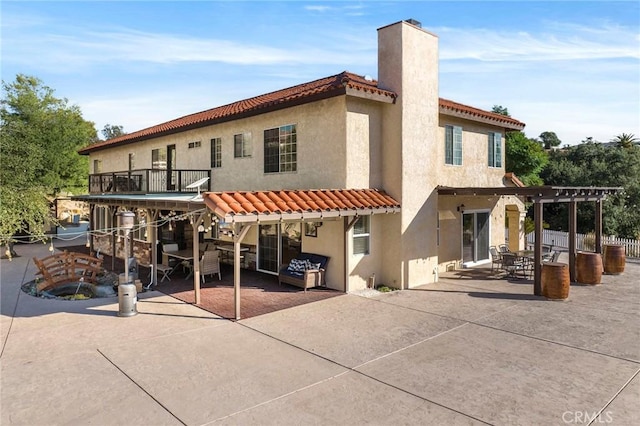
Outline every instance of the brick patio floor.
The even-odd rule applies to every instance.
[[[300,288],[284,284],[280,287],[276,276],[249,270],[241,269],[241,318],[245,319],[284,309],[342,295],[342,292],[325,288],[316,288],[310,289],[305,292]],[[233,265],[221,264],[222,280],[218,280],[217,275],[206,277],[206,282],[201,283],[201,303],[196,306],[223,318],[235,320],[234,304]],[[162,292],[184,302],[194,304],[195,300],[193,277],[187,278],[180,267],[171,276],[171,281],[158,282],[155,290]],[[149,284],[148,268],[140,268],[140,277],[144,285]],[[122,260],[117,258],[112,272],[120,273],[124,272],[124,264]],[[89,249],[84,246],[66,247],[66,250],[89,254]],[[112,256],[104,255],[103,267],[108,270],[112,270]]]

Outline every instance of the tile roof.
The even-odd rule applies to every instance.
[[[347,88],[364,93],[375,94],[393,99],[397,96],[394,92],[378,88],[377,81],[345,71],[339,74],[261,95],[204,111],[188,115],[154,126],[115,138],[93,144],[80,150],[81,155],[106,148],[187,130],[259,114],[274,110],[345,94]]]
[[[467,119],[484,121],[490,123],[514,130],[523,130],[526,124],[509,116],[508,116],[487,111],[445,99],[440,98],[439,102],[440,106],[440,113],[460,116]]]
[[[287,220],[318,219],[332,217],[364,215],[380,213],[394,213],[400,211],[400,204],[383,191],[375,189],[336,189],[332,190],[291,190],[269,191],[243,191],[209,192],[203,194],[203,201],[217,216],[227,222],[246,222]]]
[[[115,138],[98,142],[79,150],[79,154],[88,154],[95,151],[201,127],[252,116],[275,110],[346,94],[348,89],[353,93],[371,94],[394,100],[398,97],[395,92],[379,88],[377,81],[345,71],[339,74],[294,86],[185,116]],[[516,130],[522,130],[526,124],[510,117],[486,111],[466,105],[440,98],[440,113],[457,115],[472,120],[478,120]]]
[[[525,187],[526,185],[512,172],[508,172],[506,173],[505,174],[505,180],[510,183],[514,186],[519,187]]]

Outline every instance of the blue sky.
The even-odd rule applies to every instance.
[[[422,22],[423,28],[440,36],[440,97],[490,110],[496,104],[507,107],[512,116],[528,124],[524,133],[533,138],[545,131],[555,131],[564,144],[575,144],[589,136],[604,142],[623,132],[640,136],[640,1],[611,2],[455,1],[226,1],[181,1],[39,2],[3,0],[1,5],[2,49],[2,80],[12,82],[18,73],[36,76],[83,111],[83,116],[101,130],[105,124],[122,125],[128,133],[181,116],[345,71],[377,77],[377,28],[411,17]]]

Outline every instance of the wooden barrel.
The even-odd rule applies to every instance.
[[[570,281],[569,268],[567,264],[563,263],[545,262],[542,266],[542,278],[543,295],[549,299],[565,299],[569,296]]]
[[[587,284],[600,284],[603,270],[602,256],[598,253],[584,252],[578,252],[576,258],[576,278],[577,282]]]
[[[608,274],[616,275],[624,273],[626,259],[625,254],[625,246],[621,245],[604,245],[604,257],[603,261],[604,265],[604,272]]]

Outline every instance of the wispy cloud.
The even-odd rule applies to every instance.
[[[534,61],[600,59],[619,58],[640,58],[639,37],[637,29],[606,24],[598,27],[555,23],[537,33],[501,31],[483,28],[462,29],[445,27],[433,30],[440,35],[441,44],[440,51],[442,60],[474,59],[480,61]]]
[[[3,54],[3,60],[18,62],[22,61],[27,62],[37,59],[41,66],[59,67],[62,63],[67,69],[71,66],[86,67],[97,64],[139,63],[170,64],[190,62],[216,62],[237,65],[312,64],[341,64],[356,60],[368,61],[369,57],[357,57],[361,54],[345,45],[330,46],[326,49],[308,46],[301,43],[298,47],[278,48],[263,44],[248,44],[230,40],[187,37],[169,34],[145,32],[124,29],[101,32],[89,31],[76,31],[74,35],[45,34],[34,36],[26,35],[18,39],[4,41],[8,49]]]

